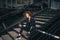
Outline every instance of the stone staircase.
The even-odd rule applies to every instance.
[[[56,15],[57,12],[54,11],[52,12],[52,10],[47,10],[40,13],[39,13],[33,16],[34,19],[35,19],[35,23],[36,23],[36,28],[40,30],[40,29],[43,30],[42,32],[42,35],[41,36],[39,36],[40,38],[38,38],[38,40],[40,40],[40,38],[43,38],[46,35],[42,36],[44,32],[43,31],[45,30],[43,28],[46,28],[46,27],[44,27],[43,25],[47,24],[48,22],[50,22],[50,20],[52,20]],[[0,37],[0,40],[18,40],[18,38],[16,38],[17,37],[20,31],[21,30],[19,26],[16,27],[14,28],[13,28],[13,30],[7,31],[8,33],[7,34],[3,35]],[[25,38],[25,36],[22,36],[22,39],[21,40],[28,40]],[[24,30],[23,33],[21,34],[26,35],[26,31]],[[37,40],[37,39],[34,39],[34,40]],[[39,34],[41,34],[40,32]],[[32,35],[34,37],[34,35]],[[38,37],[35,35],[36,37]],[[3,37],[1,38],[1,37]],[[38,33],[37,33],[38,34]],[[48,34],[47,34],[48,35]],[[2,38],[3,38],[3,39]],[[43,39],[42,40],[43,40]]]

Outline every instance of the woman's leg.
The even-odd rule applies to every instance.
[[[22,34],[24,28],[22,26],[19,34]]]

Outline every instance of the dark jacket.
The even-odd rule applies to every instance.
[[[35,24],[36,26],[35,21],[32,17],[29,22],[26,18],[26,21],[23,21],[23,23],[26,22],[26,27],[24,27],[22,26],[20,31],[20,35],[24,29],[25,30],[28,32],[30,31],[31,33],[32,30],[36,28]],[[31,26],[33,28],[30,30]]]
[[[27,24],[26,25],[27,31],[30,31],[31,26],[33,30],[34,29],[36,28],[35,24],[36,26],[35,21],[32,17],[30,20],[31,21],[26,20]]]

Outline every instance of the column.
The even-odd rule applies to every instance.
[[[7,7],[7,0],[5,1],[6,5],[6,9]]]
[[[30,0],[30,4],[33,4],[33,0]]]
[[[16,1],[16,5],[14,6],[17,6],[17,0],[14,1]]]
[[[51,8],[51,0],[48,0],[48,8]]]
[[[12,7],[12,0],[11,1],[11,9]]]

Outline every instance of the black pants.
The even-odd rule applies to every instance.
[[[30,32],[29,28],[30,29],[31,28],[21,27],[20,33],[21,35],[24,29],[25,31]]]
[[[36,32],[36,30],[37,29],[33,28],[32,29],[30,32],[30,34],[27,40],[32,40],[33,37]]]
[[[23,30],[28,31],[26,32],[30,32],[30,34],[27,40],[32,40],[32,37],[35,33],[36,29],[34,28],[33,28],[30,30],[29,30],[25,27],[21,27],[20,35],[21,33],[22,35]]]

